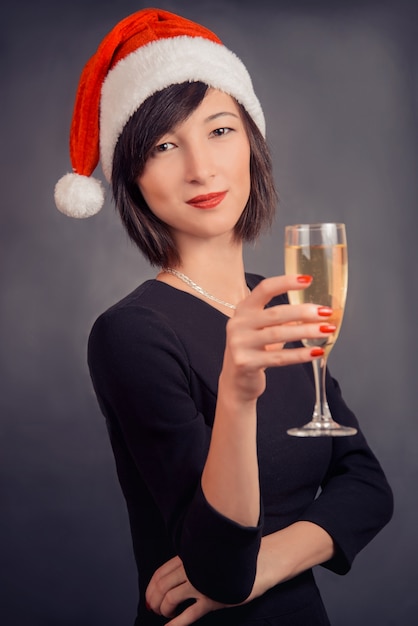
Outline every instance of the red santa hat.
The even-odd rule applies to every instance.
[[[205,27],[169,12],[156,9],[144,9],[127,17],[117,24],[102,42],[83,70],[77,92],[70,133],[70,154],[73,171],[60,178],[55,188],[55,200],[58,210],[69,216],[79,218],[91,216],[100,210],[105,199],[102,184],[91,176],[100,160],[105,178],[110,183],[114,150],[119,137],[128,120],[148,97],[172,84],[199,81],[233,96],[247,110],[264,136],[265,124],[262,109],[253,89],[251,79],[242,61],[232,52],[224,46],[217,36]]]

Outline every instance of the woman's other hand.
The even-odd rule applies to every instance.
[[[256,576],[251,593],[242,604],[246,604],[260,596],[273,587],[296,576],[302,572],[327,561],[334,555],[335,547],[332,538],[322,527],[307,521],[298,521],[285,528],[263,537],[258,555]],[[154,574],[146,590],[146,599],[148,608],[158,614],[172,619],[166,626],[188,626],[207,613],[238,605],[224,604],[212,600],[195,589],[188,579],[181,559],[177,555],[160,567]],[[192,599],[193,604],[183,605]]]
[[[147,609],[171,619],[166,626],[188,626],[209,612],[228,606],[212,600],[195,589],[188,579],[180,558],[176,556],[158,568],[151,579],[146,591],[146,597]]]

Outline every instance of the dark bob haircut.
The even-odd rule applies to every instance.
[[[112,186],[115,203],[128,234],[152,265],[163,267],[180,264],[179,254],[169,228],[164,222],[154,215],[146,203],[139,189],[136,181],[143,171],[146,161],[161,137],[186,120],[201,103],[208,89],[207,85],[200,82],[188,82],[170,86],[150,96],[130,118],[124,128],[115,148],[112,173]],[[252,242],[256,240],[260,233],[271,225],[277,204],[277,196],[274,184],[270,154],[264,139],[255,123],[242,106],[238,105],[250,144],[250,177],[251,185],[249,199],[243,212],[235,226],[234,240]]]

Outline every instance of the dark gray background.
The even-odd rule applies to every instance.
[[[85,221],[67,219],[54,209],[53,188],[57,179],[69,169],[68,132],[75,90],[83,64],[116,21],[147,4],[130,0],[24,1],[3,3],[1,26],[1,175],[2,179],[1,242],[1,319],[0,568],[0,622],[6,626],[130,626],[135,609],[136,583],[126,512],[118,486],[104,424],[91,389],[86,363],[86,343],[91,324],[100,312],[153,273],[127,240],[109,200],[100,215]],[[349,234],[350,283],[346,318],[330,364],[387,473],[396,495],[396,512],[393,521],[357,559],[351,573],[342,579],[318,568],[318,578],[334,626],[366,625],[395,626],[417,625],[418,431],[416,386],[417,312],[416,215],[417,199],[418,2],[410,1],[344,2],[161,0],[159,6],[183,14],[212,28],[246,62],[265,111],[281,202],[272,234],[247,253],[248,269],[268,275],[282,272],[282,235],[284,224],[302,221],[345,221]]]

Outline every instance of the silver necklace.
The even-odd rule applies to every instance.
[[[200,286],[190,279],[189,277],[175,269],[168,267],[163,269],[163,271],[175,276],[188,285],[197,292],[205,297],[222,305],[228,308],[235,310],[236,306],[232,304],[218,298],[210,294]]]

